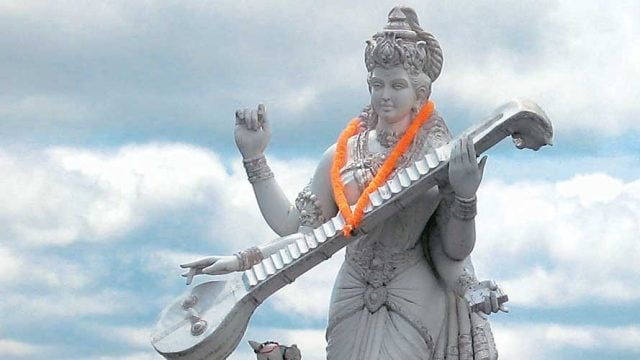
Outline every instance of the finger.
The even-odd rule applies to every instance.
[[[461,159],[464,164],[467,165],[470,163],[470,156],[468,146],[469,142],[469,138],[465,135],[461,140]]]
[[[253,109],[251,109],[250,114],[250,118],[251,130],[257,131],[259,127],[258,121],[257,110]]]
[[[489,288],[490,290],[494,290],[494,291],[498,289],[498,287],[495,281],[493,280],[489,280]]]
[[[495,291],[492,291],[490,294],[491,308],[492,313],[497,313],[499,310],[499,306],[496,293]]]
[[[191,284],[195,273],[192,268],[192,270],[188,272],[186,282],[187,285],[189,285]]]
[[[190,285],[194,276],[194,270],[193,268],[188,271],[189,272],[184,273],[180,276],[185,277],[186,277],[186,285]]]
[[[509,313],[509,308],[503,304],[502,303],[499,307],[499,310],[505,313]]]
[[[243,111],[243,116],[245,127],[245,128],[250,129],[250,109],[248,108],[244,108]]]
[[[181,274],[182,277],[186,277],[190,275],[192,276],[194,275],[198,275],[202,274],[202,269],[198,268],[192,268],[188,270],[190,271],[184,272],[186,273]]]
[[[188,263],[178,265],[182,268],[189,268],[200,267],[204,265],[204,259],[199,260]]]
[[[470,136],[466,136],[467,153],[469,154],[469,159],[471,160],[475,160],[476,158],[476,154],[475,147],[472,140]]]
[[[492,312],[491,305],[491,301],[490,297],[485,297],[485,300],[483,304],[483,312],[488,315],[490,315]]]
[[[180,265],[181,268],[191,268],[208,266],[215,262],[217,259],[217,257],[208,257],[206,258],[200,259],[195,261],[183,264]]]
[[[481,159],[478,166],[479,167],[480,175],[481,180],[484,172],[485,165],[488,158],[486,155],[481,158]]]
[[[461,140],[457,140],[459,141],[456,141],[452,149],[450,159],[450,163],[454,165],[456,165],[459,161],[459,152]]]
[[[243,113],[241,109],[239,109],[235,111],[235,120],[236,118],[235,124],[238,125],[244,124],[244,120]]]
[[[266,109],[264,104],[260,103],[257,108],[257,115],[258,127],[264,129],[262,130],[266,130],[267,124],[266,125],[267,121]]]

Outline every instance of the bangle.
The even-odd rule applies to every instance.
[[[254,265],[260,263],[264,258],[263,254],[259,248],[254,246],[236,253],[234,255],[238,258],[240,265],[240,271],[248,270]]]
[[[456,294],[461,297],[464,297],[465,294],[476,285],[479,283],[475,276],[468,272],[467,269],[464,269],[464,272],[459,276],[455,282],[453,289]]]
[[[476,195],[469,199],[463,198],[456,195],[453,202],[451,206],[451,214],[456,218],[460,220],[466,221],[474,219],[477,213],[476,200],[477,200]]]
[[[274,175],[267,163],[266,159],[264,155],[260,156],[260,157],[247,160],[242,160],[247,174],[248,179],[251,184],[255,184],[269,179],[274,177]]]

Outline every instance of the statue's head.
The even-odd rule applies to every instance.
[[[374,114],[389,121],[393,121],[397,118],[406,116],[411,112],[417,112],[422,104],[428,100],[431,93],[431,85],[439,75],[442,67],[442,52],[436,39],[420,27],[416,13],[412,8],[398,6],[392,9],[388,16],[388,23],[381,32],[376,33],[367,43],[365,54],[365,62],[368,72],[368,82]]]

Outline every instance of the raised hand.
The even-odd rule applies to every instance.
[[[449,164],[449,180],[455,194],[460,197],[469,199],[474,197],[482,179],[487,157],[483,156],[479,163],[476,160],[476,155],[475,148],[472,141],[468,136],[464,136],[454,144],[451,153]]]
[[[218,275],[225,274],[237,271],[240,271],[240,264],[239,259],[235,256],[211,256],[192,262],[180,265],[181,268],[190,269],[185,273],[180,276],[186,277],[186,284],[190,285],[194,277],[194,276],[203,274],[214,275]]]
[[[244,159],[252,159],[262,156],[271,138],[271,131],[269,122],[267,120],[267,114],[264,104],[259,104],[256,109],[245,108],[236,110],[235,115],[236,119],[234,132],[236,144]]]

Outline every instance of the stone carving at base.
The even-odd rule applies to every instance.
[[[255,341],[249,340],[249,344],[253,350],[257,357],[257,360],[301,360],[302,358],[301,352],[298,348],[296,344],[289,346],[282,345],[276,342],[270,341],[259,343]]]

